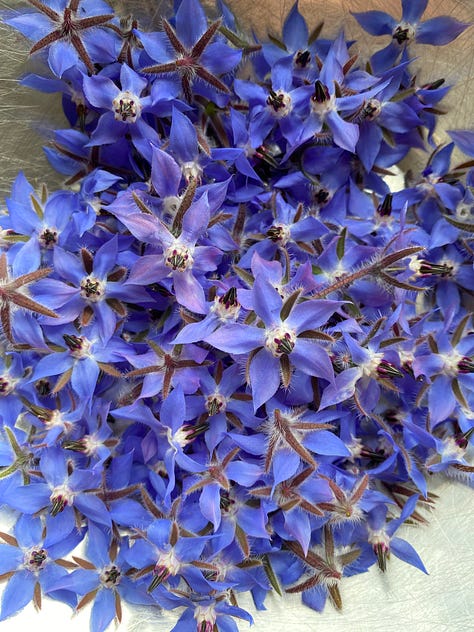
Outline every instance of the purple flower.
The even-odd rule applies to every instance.
[[[129,196],[121,196],[110,208],[130,230],[136,237],[145,242],[160,247],[161,252],[142,256],[132,268],[130,275],[126,282],[127,285],[146,285],[162,281],[167,278],[172,279],[176,299],[180,304],[197,313],[206,313],[205,294],[201,280],[204,273],[215,270],[221,254],[219,250],[212,246],[201,246],[196,244],[208,227],[210,216],[210,210],[206,192],[199,199],[191,204],[183,217],[181,229],[177,235],[172,232],[156,217],[138,212],[130,212],[126,201]]]
[[[335,301],[309,301],[298,302],[299,291],[288,298],[284,305],[282,298],[270,283],[258,276],[252,288],[253,308],[262,323],[263,327],[235,324],[224,325],[206,337],[206,341],[222,351],[234,354],[248,354],[247,367],[255,411],[277,392],[283,375],[283,385],[286,389],[291,381],[293,366],[307,374],[321,377],[331,382],[334,378],[333,369],[326,349],[312,338],[326,339],[323,333],[319,334],[315,329],[326,323],[328,319],[341,304]]]
[[[148,87],[148,81],[123,63],[120,70],[120,89],[109,77],[102,75],[97,75],[90,77],[84,77],[84,93],[89,103],[95,107],[106,110],[100,117],[92,134],[89,146],[108,144],[112,143],[129,134],[133,141],[140,143],[143,139],[159,145],[159,137],[156,131],[145,120],[144,114],[151,111],[162,116],[169,114],[171,110],[170,102],[175,95],[170,91],[168,85],[150,95],[141,96]]]
[[[423,21],[419,21],[427,6],[429,0],[401,0],[402,8],[402,16],[400,22],[390,15],[382,11],[370,11],[362,13],[352,13],[364,30],[375,36],[388,35],[392,37],[391,43],[384,49],[375,54],[372,58],[373,67],[378,71],[384,70],[394,63],[406,46],[413,42],[439,46],[448,44],[459,36],[469,25],[449,16],[442,16]]]
[[[3,593],[0,615],[0,622],[20,611],[32,600],[38,608],[41,603],[41,592],[68,604],[72,609],[76,604],[76,598],[73,592],[65,589],[55,589],[54,585],[69,574],[61,564],[62,558],[76,547],[84,536],[79,532],[66,535],[59,543],[44,545],[43,526],[40,518],[25,514],[18,518],[14,528],[14,536],[5,536],[6,544],[0,544],[0,573],[10,577]]]

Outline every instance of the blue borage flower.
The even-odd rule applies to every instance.
[[[390,35],[393,39],[388,46],[374,55],[371,60],[374,68],[378,71],[387,69],[395,62],[403,50],[412,42],[439,46],[448,44],[459,36],[469,25],[461,22],[450,16],[440,16],[424,21],[420,20],[428,4],[428,0],[401,0],[402,10],[402,16],[400,22],[390,15],[382,11],[370,11],[362,13],[352,13],[362,27],[373,36]]]
[[[0,570],[8,580],[0,617],[6,618],[43,593],[79,609],[92,600],[91,628],[98,632],[120,618],[122,601],[183,610],[174,630],[236,630],[233,617],[252,621],[237,605],[240,592],[249,591],[260,610],[269,591],[301,593],[303,602],[320,611],[328,599],[340,609],[342,579],[377,563],[385,572],[390,552],[425,572],[418,554],[397,533],[406,520],[424,522],[421,509],[433,503],[426,480],[437,471],[472,483],[473,390],[474,354],[469,294],[473,286],[474,170],[470,161],[453,165],[453,145],[472,157],[472,131],[451,130],[452,144],[437,146],[435,130],[440,102],[450,89],[441,78],[419,85],[411,70],[409,42],[444,44],[466,28],[448,16],[421,21],[427,1],[403,2],[401,22],[380,11],[355,15],[371,33],[393,36],[390,44],[362,68],[341,31],[334,40],[319,39],[321,26],[311,33],[295,2],[284,22],[282,37],[263,44],[241,33],[231,12],[220,2],[222,17],[209,23],[198,0],[180,0],[159,32],[149,32],[132,17],[119,21],[101,0],[29,0],[32,12],[16,14],[9,23],[26,35],[49,67],[22,80],[33,89],[60,94],[70,128],[55,131],[45,152],[52,165],[69,179],[63,191],[35,190],[20,173],[0,219],[0,318],[4,349],[0,363],[0,502],[18,518],[12,535],[1,534]],[[429,150],[427,162],[394,194],[387,178],[411,149]],[[85,555],[61,559],[84,539]],[[240,74],[241,59],[254,74]]]

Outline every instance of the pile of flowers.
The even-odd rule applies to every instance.
[[[437,471],[472,481],[467,453],[474,426],[474,332],[472,319],[474,203],[474,161],[451,165],[454,145],[474,157],[474,131],[451,131],[452,143],[437,146],[434,129],[449,87],[438,77],[421,86],[412,70],[411,43],[447,45],[468,27],[448,16],[422,20],[427,0],[402,0],[402,19],[374,11],[353,15],[363,28],[390,43],[367,60],[359,60],[342,31],[333,39],[321,38],[321,24],[311,33],[295,2],[279,36],[263,43],[241,31],[231,11],[219,1],[217,18],[209,19],[197,0],[180,0],[158,31],[146,31],[132,16],[119,18],[103,0],[28,0],[28,8],[4,16],[5,22],[32,41],[31,55],[44,62],[43,73],[23,76],[24,86],[61,96],[68,127],[56,130],[45,151],[52,166],[66,177],[63,191],[36,190],[20,173],[0,217],[0,315],[2,331],[0,382],[0,503],[17,517],[12,533],[0,533],[0,575],[7,580],[0,611],[1,621],[46,595],[79,610],[92,602],[91,630],[100,632],[121,615],[121,601],[181,611],[175,632],[237,631],[234,618],[253,620],[238,604],[239,594],[248,590],[260,610],[268,593],[301,593],[304,604],[321,611],[327,600],[341,608],[341,578],[366,571],[373,563],[386,571],[391,553],[425,572],[420,556],[396,531],[404,522],[425,522],[422,510],[434,504],[426,480]],[[413,149],[426,157],[426,166],[395,193],[387,184],[401,160]],[[82,543],[84,556],[73,552]]]

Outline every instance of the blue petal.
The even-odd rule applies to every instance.
[[[464,30],[468,28],[469,24],[460,22],[454,18],[447,16],[439,16],[423,22],[417,27],[415,40],[419,43],[434,45],[446,45],[458,37]]]
[[[184,217],[182,223],[182,237],[188,244],[194,244],[207,228],[210,217],[210,210],[209,205],[208,194],[206,191],[199,199],[191,204]]]
[[[283,26],[283,39],[288,51],[295,52],[300,49],[304,49],[308,41],[308,28],[305,20],[298,10],[298,1],[296,1],[293,6],[286,19]]]
[[[371,58],[371,64],[375,74],[380,74],[386,71],[394,64],[400,53],[400,47],[393,39],[386,47],[376,52]]]
[[[185,401],[182,386],[178,385],[163,401],[160,412],[160,419],[163,424],[170,427],[174,432],[183,424],[185,417]]]
[[[114,266],[116,262],[118,251],[118,240],[116,236],[115,237],[105,242],[97,251],[94,256],[93,273],[100,279],[104,279]]]
[[[26,606],[32,600],[36,578],[33,574],[25,570],[17,572],[9,581],[4,591],[2,601],[2,606],[0,612],[0,622],[16,613]]]
[[[157,519],[148,527],[147,534],[148,539],[160,549],[164,548],[169,542],[171,525],[171,521],[164,519]]]
[[[62,485],[67,480],[67,465],[64,452],[59,448],[51,448],[44,451],[41,457],[40,464],[41,470],[49,484],[56,486]]]
[[[91,494],[82,494],[77,496],[75,500],[75,504],[85,516],[93,521],[110,528],[111,526],[111,520],[108,509],[102,500],[90,493]]]
[[[338,146],[350,152],[354,153],[359,137],[359,129],[358,125],[343,120],[336,111],[331,111],[326,115],[326,119],[329,121],[329,125],[333,134],[334,143]]]
[[[16,487],[15,489],[3,492],[2,497],[2,501],[12,508],[27,514],[33,514],[49,505],[49,499],[51,491],[48,485],[43,483],[38,483],[25,486]]]
[[[394,554],[398,558],[417,568],[427,574],[429,574],[419,556],[411,544],[400,538],[395,537],[391,539],[390,545],[390,549]]]
[[[449,130],[448,133],[452,139],[462,152],[470,156],[474,157],[474,130]]]
[[[380,117],[380,122],[382,126],[387,128],[392,131],[402,133],[408,131],[421,124],[421,121],[411,107],[404,103],[394,103],[390,102],[384,104],[382,110]]]
[[[71,384],[76,394],[81,398],[87,401],[93,397],[99,374],[99,368],[96,362],[92,358],[86,357],[75,362],[71,378]]]
[[[197,323],[192,323],[184,327],[178,334],[174,340],[174,344],[179,344],[197,342],[206,339],[217,327],[219,323],[218,319],[213,313]]]
[[[218,529],[221,522],[220,499],[220,486],[217,484],[209,484],[204,487],[199,498],[199,505],[202,515],[214,525],[214,530]]]
[[[308,551],[311,537],[311,529],[308,514],[302,512],[299,508],[296,508],[291,511],[284,513],[285,517],[285,528],[289,534],[299,542],[306,556]]]
[[[429,389],[428,396],[429,409],[431,418],[431,423],[436,424],[446,419],[453,411],[456,405],[456,400],[451,389],[450,379],[446,376],[440,375],[435,381],[432,387]]]
[[[59,543],[72,533],[76,526],[75,521],[75,515],[73,509],[68,505],[63,511],[54,516],[48,513],[46,517],[46,536],[44,542],[46,548]]]
[[[205,314],[207,310],[206,305],[206,301],[204,291],[199,281],[195,278],[190,269],[181,272],[179,271],[174,272],[173,275],[174,288],[177,302],[193,312],[200,314]]]
[[[295,347],[290,355],[291,361],[294,365],[305,373],[312,376],[324,378],[330,382],[334,382],[334,372],[332,364],[326,351],[316,343],[299,338]]]
[[[402,0],[402,20],[407,22],[413,24],[417,23],[424,12],[428,4],[428,0]]]
[[[138,74],[126,64],[122,63],[120,74],[120,78],[121,86],[123,91],[131,91],[134,95],[139,97],[148,84],[147,80]]]
[[[21,566],[23,562],[24,555],[21,549],[10,545],[4,544],[0,544],[0,575],[5,573],[10,572],[15,570]]]
[[[262,469],[258,465],[241,461],[232,461],[228,466],[226,471],[229,479],[235,481],[240,485],[245,487],[249,487],[255,483],[262,475]]]
[[[329,384],[323,392],[319,409],[322,410],[327,407],[344,401],[352,397],[355,391],[355,384],[361,374],[361,370],[355,367],[354,368],[350,368],[335,376],[334,384]]]
[[[250,365],[250,378],[252,391],[254,411],[255,411],[275,394],[280,384],[280,364],[279,359],[275,358],[265,349],[261,349],[253,358]]]
[[[207,28],[207,20],[201,5],[197,0],[182,0],[176,13],[176,30],[179,38],[186,48],[191,48],[205,32]]]
[[[268,327],[276,323],[279,319],[279,315],[282,305],[282,300],[280,295],[274,287],[262,276],[258,276],[255,281],[252,292],[254,310],[264,323]]]
[[[381,11],[367,11],[369,12],[357,13],[351,13],[362,27],[366,31],[372,35],[376,36],[385,35],[391,35],[397,24],[396,20],[393,17],[386,13]]]
[[[264,332],[259,328],[237,323],[231,325],[227,325],[220,328],[205,339],[209,344],[222,351],[235,354],[243,354],[251,351],[263,345],[264,343]]]
[[[87,553],[87,558],[98,568],[105,566],[110,562],[109,549],[110,539],[105,535],[104,531],[91,522],[88,528],[88,534],[86,551]]]
[[[57,77],[61,77],[68,69],[74,66],[78,63],[78,57],[76,51],[68,43],[59,41],[52,44],[49,51],[48,60],[49,66],[51,70]]]
[[[169,140],[170,138],[170,147],[172,151],[181,162],[192,162],[198,158],[198,146],[196,130],[188,117],[177,109],[173,107],[171,126]]]
[[[63,575],[58,578],[48,578],[47,587],[47,591],[68,590],[80,595],[84,595],[99,586],[99,580],[98,573],[94,570],[88,570],[81,568],[75,570],[69,574]]]
[[[90,77],[85,77],[83,83],[84,94],[89,102],[96,107],[108,110],[112,110],[112,101],[116,98],[120,91],[113,81],[109,78],[104,76],[94,76]]]
[[[272,462],[272,469],[274,480],[274,487],[278,484],[292,477],[296,472],[301,463],[301,460],[298,454],[291,450],[285,449],[281,450],[278,450],[274,456]]]
[[[103,632],[109,625],[114,618],[116,613],[115,608],[115,595],[114,591],[103,588],[98,592],[92,609],[90,623],[90,628],[95,632]]]
[[[308,300],[296,305],[292,310],[289,316],[285,322],[291,327],[295,329],[297,333],[310,329],[315,329],[327,323],[329,319],[341,305],[342,302],[330,300]]]
[[[161,198],[177,195],[182,176],[181,169],[174,159],[167,153],[156,147],[152,147],[152,169],[151,178],[153,186],[155,190]]]
[[[340,456],[350,456],[350,452],[342,440],[333,433],[327,430],[319,431],[308,433],[303,440],[303,444],[312,451],[319,455]]]
[[[35,517],[25,514],[18,518],[14,528],[14,533],[19,543],[22,547],[29,548],[38,544],[42,538],[42,531],[43,527],[40,517]]]
[[[313,589],[309,590],[303,592],[302,596],[302,600],[304,604],[316,611],[321,612],[324,608],[326,602],[327,596],[327,589],[324,587],[316,585]]]

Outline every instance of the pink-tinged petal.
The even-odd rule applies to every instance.
[[[177,271],[173,273],[174,288],[177,302],[193,312],[200,314],[205,314],[207,311],[207,306],[204,291],[200,283],[193,275],[191,270],[187,270],[183,272]]]
[[[254,411],[255,411],[275,394],[280,384],[280,363],[279,359],[274,357],[265,349],[261,349],[253,358],[250,365],[250,378],[252,391]]]
[[[415,38],[417,43],[421,43],[439,46],[448,44],[462,34],[469,26],[469,24],[461,22],[449,16],[439,16],[426,21],[418,25]]]
[[[317,343],[297,338],[297,342],[290,356],[291,363],[305,373],[316,377],[320,377],[332,383],[334,382],[334,372],[332,364],[326,350]]]
[[[237,323],[224,326],[206,337],[205,341],[221,351],[234,354],[243,354],[264,345],[264,332],[262,329]]]
[[[129,277],[125,284],[140,285],[147,285],[158,282],[169,275],[170,269],[165,265],[163,255],[145,255],[138,259],[132,267]]]

